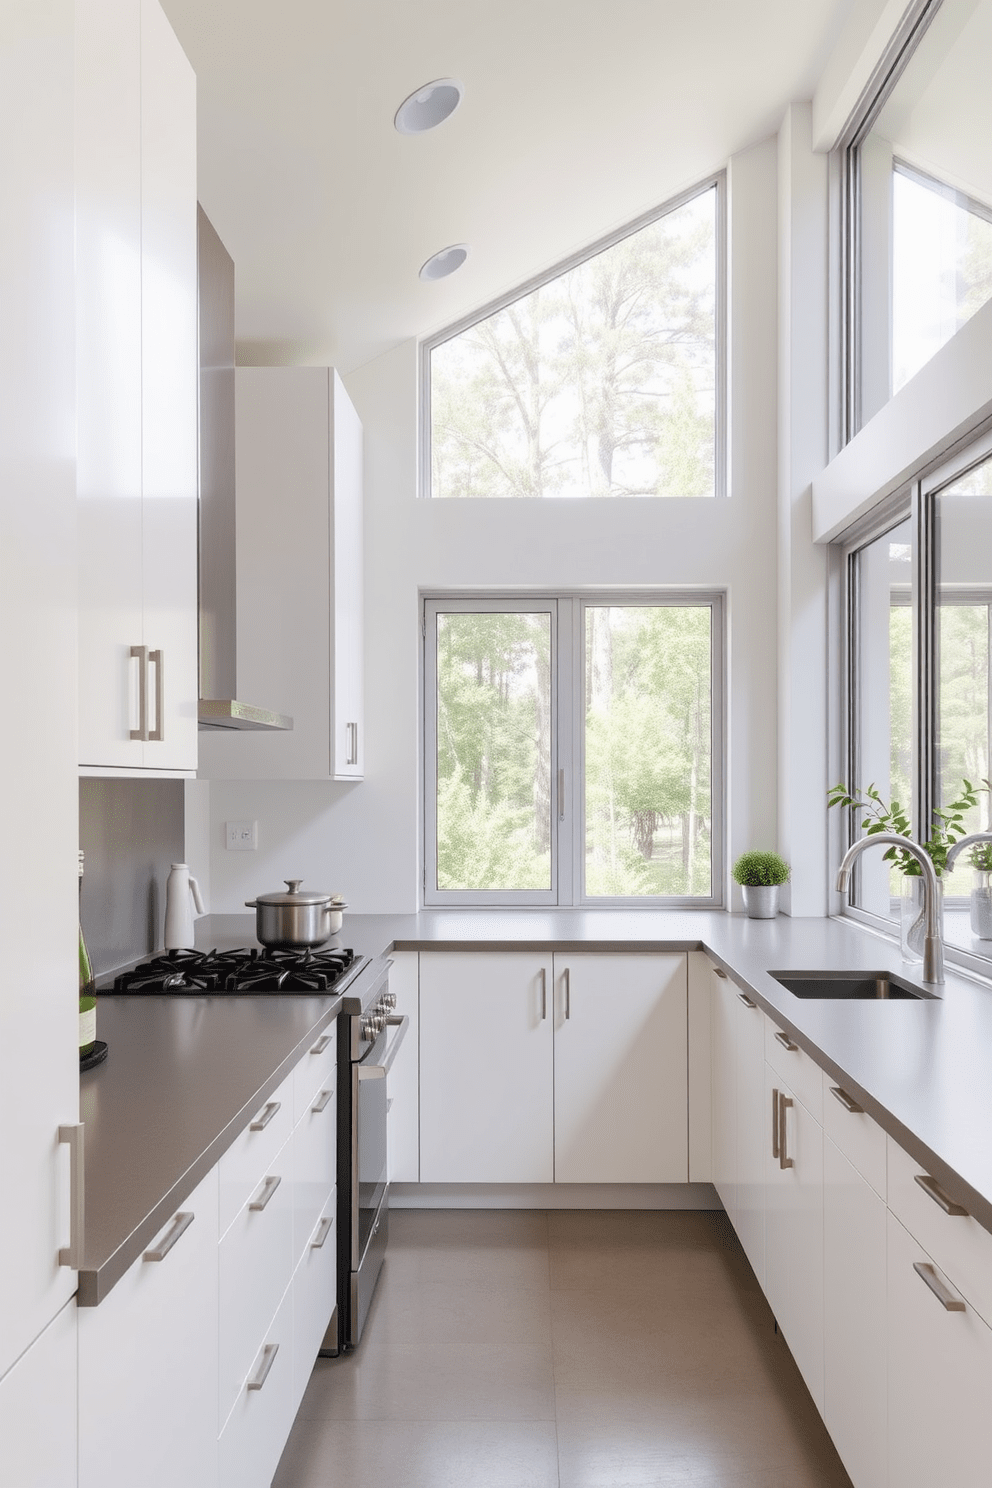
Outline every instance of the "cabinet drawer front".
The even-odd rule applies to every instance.
[[[938,1485],[975,1485],[987,1483],[992,1449],[992,1427],[988,1407],[988,1382],[992,1375],[992,1331],[969,1304],[962,1310],[946,1310],[914,1267],[936,1263],[890,1212],[888,1216],[888,1276],[887,1283],[889,1484],[894,1488],[934,1488]],[[953,1279],[942,1275],[939,1268],[928,1273],[939,1287]]]
[[[318,1351],[337,1302],[336,1235],[336,1213],[337,1195],[335,1189],[328,1198],[306,1244],[294,1276],[293,1287],[294,1408],[298,1407],[310,1377]]]
[[[293,1334],[292,1289],[288,1287],[277,1311],[263,1330],[258,1344],[239,1383],[237,1398],[219,1439],[219,1488],[269,1488],[292,1424],[295,1411],[293,1396]],[[266,1365],[265,1349],[277,1348],[260,1389],[248,1387],[260,1380]]]
[[[297,1065],[293,1075],[293,1122],[299,1122],[321,1091],[336,1086],[337,1026],[335,1022],[312,1039],[310,1048]]]
[[[247,1126],[219,1161],[220,1197],[220,1232],[222,1237],[271,1168],[272,1162],[291,1134],[294,1122],[293,1089],[294,1075],[290,1074],[267,1100],[263,1101]],[[256,1123],[259,1129],[251,1130]]]
[[[805,1106],[818,1122],[822,1122],[823,1103],[822,1092],[822,1070],[802,1049],[795,1047],[795,1041],[768,1018],[765,1027],[765,1059],[769,1065]]]
[[[992,1324],[992,1235],[969,1215],[947,1214],[917,1181],[917,1177],[927,1177],[926,1170],[891,1138],[887,1138],[889,1207],[910,1233],[929,1254],[951,1283],[973,1306],[988,1324]]]
[[[160,1261],[137,1259],[98,1307],[78,1310],[79,1384],[79,1482],[87,1488],[124,1483],[170,1488],[177,1483],[209,1481],[216,1464],[217,1294],[217,1173],[213,1169],[181,1206],[178,1214],[195,1216],[187,1226],[168,1220],[147,1248],[163,1255]]]
[[[856,1170],[884,1200],[886,1193],[886,1134],[865,1111],[850,1111],[849,1106],[856,1103],[840,1083],[824,1072],[822,1102],[824,1130]],[[842,1099],[835,1094],[834,1090],[840,1090]]]
[[[282,1179],[263,1209],[254,1210],[246,1204],[222,1240],[219,1250],[219,1386],[220,1420],[223,1424],[241,1389],[252,1362],[264,1340],[263,1333],[291,1279],[293,1268],[293,1210],[292,1153],[289,1143],[277,1154],[273,1165],[256,1190],[260,1202],[265,1198],[265,1177]]]
[[[336,1110],[333,1096],[320,1111],[312,1108],[321,1104],[322,1096],[318,1090],[318,1097],[302,1118],[293,1135],[293,1261],[297,1264],[308,1242],[329,1192],[335,1183],[336,1159]]]

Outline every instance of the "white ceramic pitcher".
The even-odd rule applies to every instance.
[[[194,925],[193,908],[202,915],[205,911],[197,880],[190,875],[188,865],[184,863],[172,863],[166,886],[166,898],[164,944],[166,949],[194,949]]]

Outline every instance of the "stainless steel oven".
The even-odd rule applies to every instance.
[[[360,985],[345,999],[339,1024],[338,1198],[338,1311],[320,1352],[333,1355],[358,1345],[386,1251],[388,1232],[388,1177],[387,1128],[389,1073],[409,1026],[409,1018],[395,1015],[395,997],[388,989],[389,961],[374,970],[366,989]]]

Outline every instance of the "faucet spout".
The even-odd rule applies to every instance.
[[[845,854],[838,871],[837,890],[844,893],[848,886],[852,865],[861,853],[873,845],[895,846],[910,854],[919,863],[924,893],[924,920],[925,924],[923,981],[940,986],[944,982],[942,938],[938,907],[938,882],[934,864],[924,848],[908,837],[897,833],[880,832],[860,839],[851,845]],[[974,838],[965,838],[948,855],[948,868],[953,855]],[[974,835],[992,840],[992,833]]]
[[[992,831],[980,831],[966,836],[955,843],[948,851],[945,871],[949,874],[958,855],[965,849],[980,843],[992,843]]]

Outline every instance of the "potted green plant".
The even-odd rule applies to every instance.
[[[972,933],[979,939],[992,940],[992,842],[981,842],[970,848],[968,859],[976,874],[976,881],[970,895],[970,921]]]
[[[933,863],[942,904],[943,878],[949,850],[966,833],[965,813],[977,805],[979,791],[990,789],[986,779],[977,787],[964,778],[958,797],[943,807],[933,809],[929,837],[921,844]],[[852,793],[842,781],[828,791],[828,807],[846,807],[865,814],[861,822],[862,830],[869,836],[891,831],[911,838],[911,823],[906,809],[896,800],[887,805],[874,783],[870,784],[862,796]],[[901,848],[890,845],[883,854],[883,859],[892,863],[904,877],[905,885],[900,916],[902,952],[905,960],[922,959],[924,919],[917,892],[921,871],[919,863]]]
[[[778,912],[779,886],[789,880],[790,867],[782,857],[773,851],[753,850],[741,854],[733,865],[732,873],[735,881],[742,887],[745,912],[748,917],[762,919],[774,918]]]

